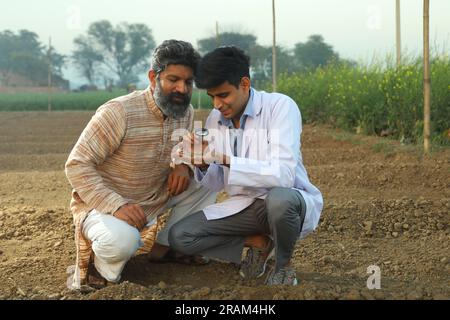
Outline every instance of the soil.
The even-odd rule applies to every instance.
[[[86,294],[70,291],[66,287],[67,267],[75,262],[75,250],[72,217],[68,207],[71,189],[64,173],[64,164],[72,148],[93,112],[21,112],[0,113],[0,252],[0,299],[277,299],[450,299],[450,149],[434,150],[430,156],[422,157],[419,147],[405,146],[386,138],[372,137],[349,134],[325,126],[305,125],[302,140],[304,162],[311,180],[323,193],[325,204],[318,229],[305,239],[298,242],[292,260],[300,283],[297,287],[265,286],[262,279],[247,281],[238,276],[238,266],[224,262],[214,261],[205,266],[193,266],[149,263],[144,255],[133,257],[123,271],[123,281],[119,284]],[[371,266],[379,267],[381,289],[369,289],[367,286]],[[205,112],[196,114],[198,119],[205,119]]]

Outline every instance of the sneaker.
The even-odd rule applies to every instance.
[[[253,279],[261,277],[265,272],[268,261],[274,257],[275,250],[273,241],[270,238],[268,245],[265,249],[263,249],[252,247],[248,249],[245,257],[241,264],[240,270],[239,272],[242,277],[246,279]]]
[[[286,268],[282,268],[278,271],[276,273],[274,268],[269,274],[266,280],[266,285],[289,285],[296,286],[298,283],[295,270],[294,269],[289,267],[284,267]]]

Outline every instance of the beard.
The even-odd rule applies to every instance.
[[[157,105],[166,117],[171,117],[175,119],[180,119],[184,117],[188,108],[190,104],[191,96],[190,94],[184,94],[176,92],[165,95],[162,89],[159,79],[157,79],[155,89],[153,95],[155,101]],[[181,100],[175,100],[179,98]]]

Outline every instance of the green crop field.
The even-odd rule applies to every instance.
[[[327,123],[350,131],[367,134],[386,135],[406,142],[417,143],[422,142],[423,124],[423,73],[422,60],[415,58],[405,62],[399,69],[388,59],[367,65],[352,66],[344,64],[330,64],[314,71],[280,76],[278,83],[278,91],[287,94],[297,102],[302,112],[303,120],[307,122]],[[450,56],[442,55],[431,59],[431,86],[432,92],[431,111],[432,142],[442,145],[450,145]],[[116,89],[111,92],[107,91],[56,93],[52,95],[52,110],[95,110],[106,101],[125,94],[125,90]],[[3,94],[0,97],[0,111],[45,111],[48,107],[48,97],[46,93]],[[194,90],[192,97],[192,105],[197,109],[210,109],[213,103],[204,90]]]
[[[289,75],[283,75],[278,81],[278,90],[292,97],[299,105],[305,121],[331,124],[337,127],[355,132],[368,134],[387,135],[405,141],[418,143],[422,140],[423,126],[423,67],[421,59],[410,59],[397,69],[394,63],[384,61],[364,66],[351,66],[343,64],[331,64],[323,68],[319,68],[312,72]],[[450,145],[450,57],[444,55],[431,59],[431,120],[432,138],[434,142],[439,144]]]
[[[51,98],[52,104],[52,110],[56,111],[71,110],[95,110],[104,103],[109,100],[126,94],[125,90],[116,89],[111,92],[107,91],[76,92],[64,93],[54,93]],[[44,111],[48,110],[48,97],[47,93],[20,93],[14,94],[0,93],[0,111]],[[192,105],[196,108],[200,107],[204,109],[210,108],[211,101],[204,91],[194,90],[192,98]]]

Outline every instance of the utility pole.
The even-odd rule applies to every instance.
[[[200,109],[201,107],[201,89],[200,89],[196,87],[195,86],[194,92],[197,92],[197,105],[196,109]],[[198,39],[197,41],[197,49],[199,53],[200,51],[200,47]]]
[[[49,37],[49,44],[47,56],[48,60],[48,111],[51,112],[52,108],[52,70],[51,51],[51,37]]]
[[[431,91],[430,67],[429,52],[429,0],[424,0],[423,19],[423,54],[424,76],[423,80],[424,108],[424,153],[429,155],[430,141],[430,125]]]
[[[220,47],[220,39],[219,28],[219,24],[217,20],[216,23],[216,47]]]
[[[400,67],[401,63],[401,21],[400,4],[400,0],[396,0],[396,53],[397,63],[397,67]]]
[[[274,93],[277,89],[277,80],[276,51],[276,25],[275,4],[275,0],[272,0],[272,6],[273,26],[273,36],[272,57],[272,83],[273,91]]]

